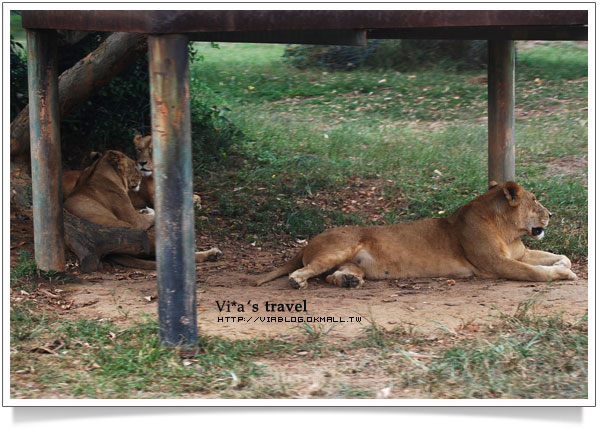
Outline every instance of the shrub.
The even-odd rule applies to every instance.
[[[133,135],[140,133],[146,135],[151,133],[150,94],[147,56],[143,56],[133,66],[116,77],[84,103],[61,120],[61,141],[63,162],[67,168],[80,168],[80,160],[92,151],[104,152],[109,149],[119,150],[133,157]],[[236,136],[242,135],[226,117],[227,109],[210,106],[203,102],[202,94],[195,91],[195,97],[191,101],[191,122],[195,169],[209,162],[218,162],[224,159]],[[11,37],[10,65],[11,79],[10,95],[11,105],[11,121],[28,104],[27,78],[27,59],[22,45]],[[64,33],[59,41],[59,73],[63,72],[100,45],[109,34],[105,33],[90,32],[75,44],[67,42],[70,33]],[[190,63],[202,60],[190,44]]]
[[[342,69],[349,70],[364,64],[367,59],[376,49],[379,44],[379,40],[370,40],[366,46],[335,46],[313,45],[288,45],[285,50],[283,55],[284,61],[294,67],[301,69],[311,67],[318,67],[328,70]]]
[[[15,41],[11,34],[10,47],[10,120],[12,121],[16,116],[28,103],[27,65],[26,55],[22,44]]]
[[[379,68],[388,68],[400,71],[407,71],[422,67],[437,66],[452,70],[485,68],[487,64],[487,41],[457,40],[370,40],[365,47],[330,46],[312,45],[288,45],[284,53],[284,61],[297,68],[318,67],[330,70],[339,69],[351,69],[362,65],[366,67]]]

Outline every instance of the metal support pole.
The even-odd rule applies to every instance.
[[[65,270],[64,232],[62,198],[62,178],[60,132],[60,118],[58,84],[57,39],[55,31],[28,31],[27,38],[30,131],[30,142],[32,170],[32,198],[34,225],[35,260],[39,269],[47,271],[51,270],[60,272]]]
[[[148,36],[152,124],[153,152],[155,173],[156,247],[158,291],[159,335],[162,343],[166,345],[197,345],[197,322],[194,225],[190,111],[189,102],[189,77],[188,38],[182,35]]]
[[[489,40],[488,45],[489,58],[488,71],[488,182],[495,181],[499,183],[515,179],[515,150],[514,127],[515,85],[515,45],[513,40]]]

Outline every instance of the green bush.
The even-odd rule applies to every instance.
[[[10,47],[10,120],[12,121],[16,116],[28,103],[27,65],[26,55],[22,44],[14,40],[11,34]]]
[[[487,41],[467,40],[391,40],[381,43],[373,54],[367,61],[365,65],[369,67],[388,68],[400,71],[408,71],[423,67],[437,66],[445,69],[454,70],[481,69],[487,67]]]
[[[192,146],[193,162],[195,173],[198,174],[203,169],[208,166],[214,166],[226,162],[234,144],[238,139],[243,137],[243,133],[228,119],[227,114],[230,110],[225,107],[211,106],[197,98],[191,99],[191,114]]]
[[[370,40],[365,47],[330,46],[314,45],[288,45],[283,56],[285,62],[297,68],[318,67],[328,70],[343,69],[350,69],[360,66],[372,68],[386,68],[401,71],[408,71],[423,67],[440,66],[445,69],[456,70],[485,68],[487,64],[487,41],[457,40]]]
[[[143,56],[130,68],[116,77],[95,93],[92,97],[61,120],[61,141],[63,160],[66,168],[80,168],[80,162],[91,151],[119,150],[133,157],[133,147],[132,142],[134,135],[139,133],[146,135],[151,133],[150,92],[147,56]],[[209,163],[220,162],[224,160],[235,138],[242,135],[226,117],[227,108],[212,106],[205,102],[202,92],[208,89],[202,85],[196,85],[191,102],[191,118],[194,166],[196,170]],[[27,59],[22,44],[14,40],[11,34],[10,57],[11,85],[10,90],[11,121],[28,103],[27,76]],[[95,49],[104,41],[108,34],[91,32],[75,44],[68,44],[64,38],[59,39],[59,74],[66,70]],[[190,46],[190,63],[204,59]],[[20,29],[20,15],[12,28],[13,33]]]
[[[302,69],[310,67],[319,67],[326,70],[331,70],[342,69],[349,70],[364,64],[367,59],[376,49],[379,44],[379,40],[373,40],[368,42],[367,46],[346,46],[304,45],[288,45],[285,50],[283,56],[284,61],[294,67]]]
[[[147,57],[144,56],[137,61],[133,67],[116,77],[61,121],[61,137],[63,156],[63,160],[68,166],[77,167],[77,163],[91,151],[103,152],[110,149],[119,150],[133,157],[133,150],[132,139],[136,133],[150,134],[150,127],[149,82]],[[88,52],[95,48],[90,45]]]

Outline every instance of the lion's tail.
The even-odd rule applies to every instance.
[[[157,266],[156,261],[152,260],[148,260],[142,259],[127,255],[119,254],[112,254],[106,257],[106,259],[112,262],[119,264],[123,266],[128,267],[139,269],[150,270],[156,270]]]
[[[300,268],[303,267],[302,257],[303,257],[304,250],[302,249],[295,257],[286,263],[282,266],[273,271],[262,276],[255,280],[253,286],[258,286],[265,283],[285,275],[287,275]]]

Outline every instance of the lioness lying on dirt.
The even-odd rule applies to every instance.
[[[149,208],[139,211],[134,208],[128,196],[128,191],[138,191],[142,178],[142,176],[134,161],[119,151],[109,150],[102,155],[87,168],[83,170],[76,183],[73,190],[66,199],[64,203],[64,208],[74,215],[100,225],[119,227],[127,227],[146,230],[154,224],[154,210]]]
[[[318,235],[289,262],[272,272],[258,278],[254,285],[259,285],[289,273],[289,283],[296,288],[306,288],[308,279],[321,274],[332,272],[326,279],[330,283],[344,287],[361,287],[366,279],[381,279],[415,277],[468,277],[474,275],[482,277],[532,281],[549,281],[559,279],[576,280],[576,276],[570,269],[571,263],[567,256],[526,249],[520,238],[524,233],[540,240],[552,214],[537,201],[534,195],[512,181],[501,185],[493,183],[487,192],[461,207],[451,215],[438,219],[430,219],[388,226],[374,226],[362,227],[354,226],[334,228]]]
[[[134,161],[121,152],[112,150],[106,152],[90,166],[81,173],[73,190],[64,203],[64,208],[74,215],[99,225],[119,227],[126,227],[147,230],[154,225],[154,210],[150,208],[139,210],[135,209],[129,197],[129,193],[138,191],[142,180],[142,174],[138,169]],[[156,269],[156,262],[123,255],[114,255],[111,260],[127,266],[145,269]],[[212,247],[209,251],[195,252],[195,262],[217,259],[223,253],[218,249]],[[154,232],[149,230],[150,249],[155,250],[154,237]]]

